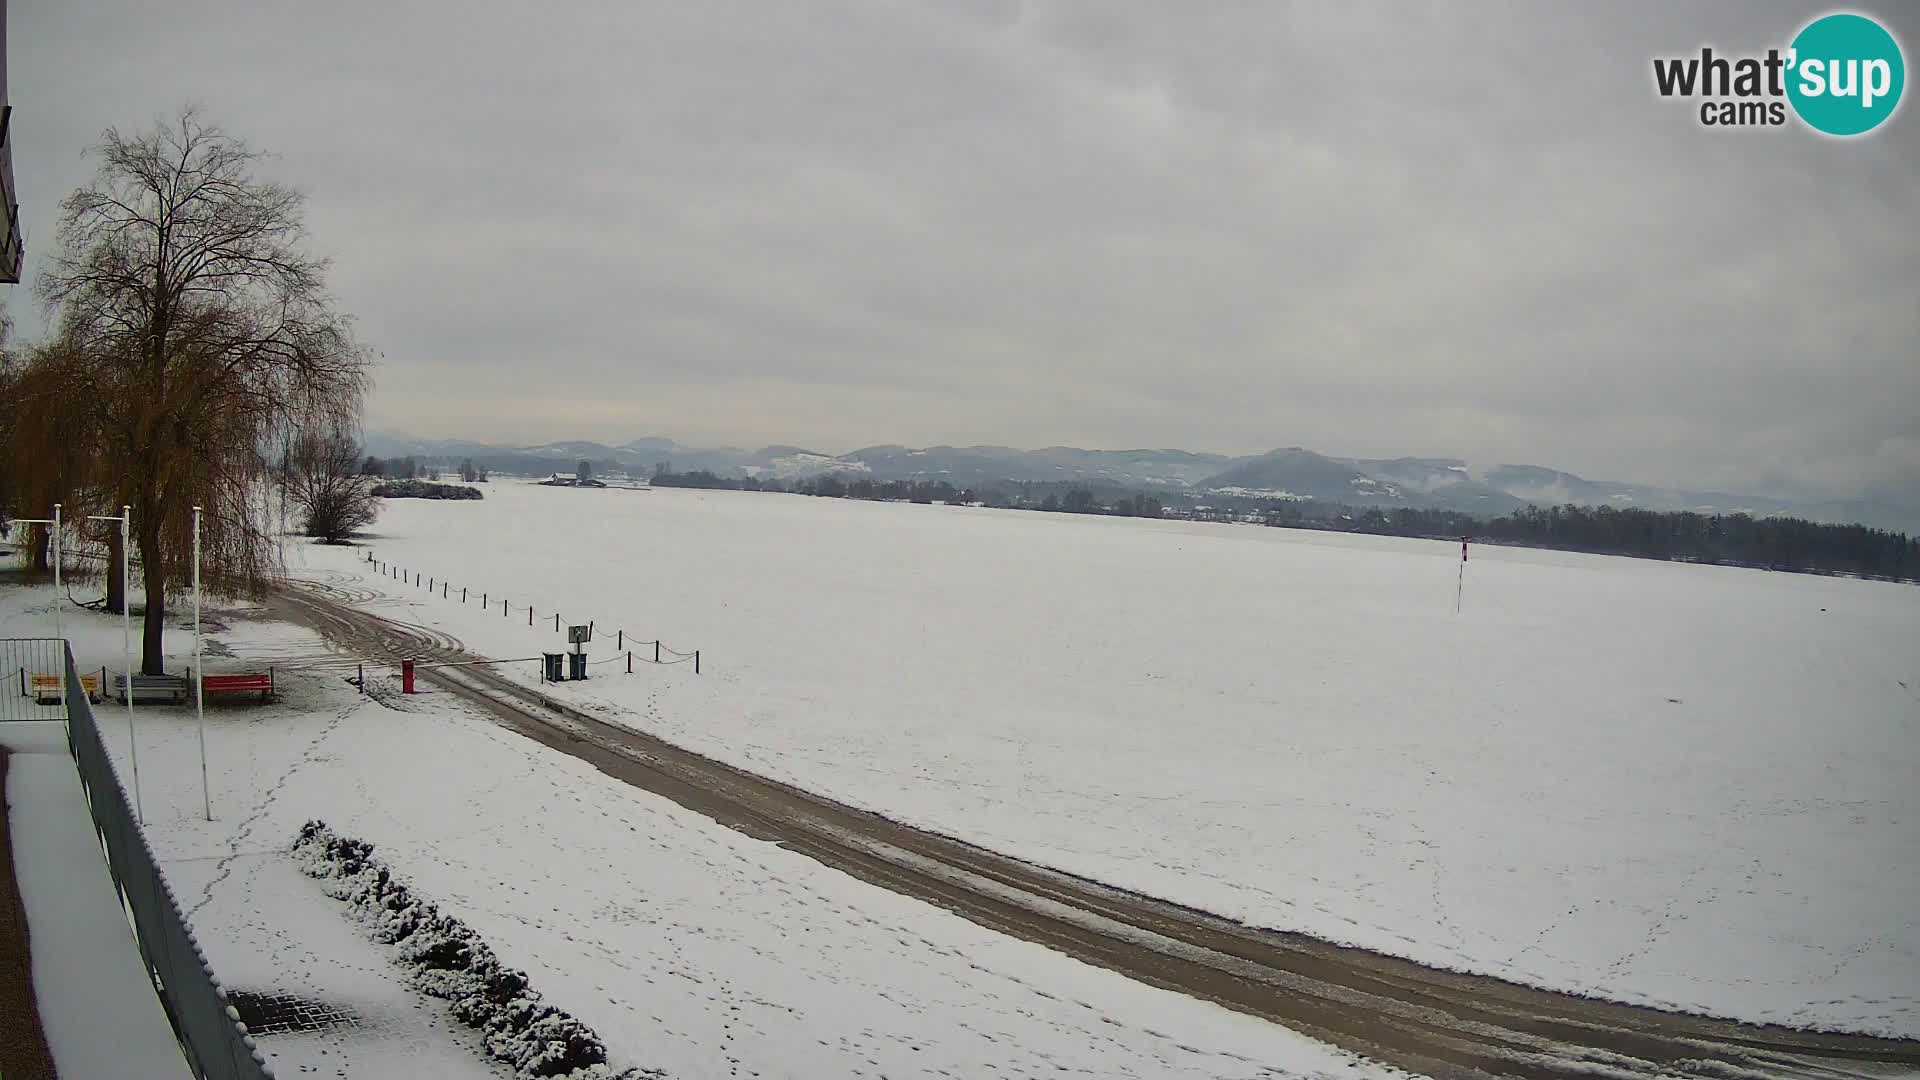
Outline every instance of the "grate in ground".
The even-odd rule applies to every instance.
[[[250,1034],[259,1035],[314,1031],[346,1026],[360,1026],[360,1018],[345,1008],[289,993],[274,991],[228,990],[229,1003],[235,1008]]]

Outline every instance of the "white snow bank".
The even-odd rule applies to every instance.
[[[44,732],[32,734],[9,724],[0,737],[9,750],[6,789],[15,874],[27,917],[35,994],[42,1024],[60,1074],[65,1077],[132,1077],[191,1080],[189,1071],[146,968],[98,842],[78,774],[63,742],[51,752],[41,748]],[[58,733],[60,723],[43,725]]]

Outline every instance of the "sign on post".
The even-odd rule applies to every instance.
[[[568,636],[567,640],[571,644],[582,644],[591,641],[591,625],[570,625],[567,629]]]

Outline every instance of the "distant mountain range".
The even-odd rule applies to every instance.
[[[367,453],[383,457],[412,455],[425,463],[455,466],[466,457],[491,471],[532,475],[567,470],[584,458],[597,469],[646,476],[663,464],[678,472],[705,470],[721,475],[794,480],[829,474],[864,475],[877,480],[943,479],[963,489],[1015,482],[1096,484],[1201,498],[1211,495],[1337,503],[1363,507],[1410,507],[1457,510],[1492,517],[1530,505],[1580,504],[1708,513],[1788,514],[1825,522],[1861,524],[1920,533],[1920,504],[1878,500],[1830,501],[1792,500],[1594,480],[1540,466],[1506,464],[1482,467],[1454,458],[1353,459],[1333,457],[1296,447],[1241,457],[1166,449],[1104,451],[1062,447],[1026,450],[994,446],[912,448],[885,444],[834,456],[793,446],[769,446],[755,450],[687,447],[665,438],[640,438],[617,446],[585,441],[563,441],[531,446],[510,446],[382,433],[367,436]]]

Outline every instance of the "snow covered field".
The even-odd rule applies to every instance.
[[[10,819],[14,875],[27,919],[36,1006],[58,1072],[69,1077],[149,1077],[155,1080],[192,1080],[193,1075],[180,1052],[109,873],[61,721],[0,722],[0,748],[7,750],[6,806],[0,808]],[[100,1038],[101,1030],[112,1030],[113,1038]]]
[[[360,549],[294,548],[294,573],[354,576],[392,595],[372,610],[449,631],[483,654],[515,657],[563,647],[550,615],[597,623],[596,660],[610,655],[613,629],[703,653],[703,669],[606,666],[561,693],[625,709],[630,723],[726,760],[1006,852],[1239,918],[1531,983],[1736,1017],[1889,1034],[1920,1035],[1920,663],[1920,590],[1884,584],[1476,546],[1460,617],[1453,614],[1457,545],[1268,529],[850,502],[733,492],[574,490],[495,482],[482,502],[389,501],[370,546],[381,559],[453,582],[450,600],[371,573]]]
[[[282,671],[279,703],[208,709],[207,738],[213,822],[205,822],[192,709],[137,709],[138,748],[148,836],[222,980],[232,989],[293,996],[355,1018],[354,1026],[261,1038],[279,1074],[387,1079],[504,1077],[440,1003],[405,988],[396,969],[314,880],[302,876],[285,849],[311,816],[366,839],[424,895],[471,926],[510,964],[526,969],[550,1002],[576,1015],[606,1039],[616,1066],[655,1066],[678,1078],[1046,1076],[1245,1078],[1389,1073],[1272,1024],[1130,981],[857,880],[611,779],[579,761],[506,732],[442,694],[403,698],[390,678],[362,698],[335,673]],[[222,616],[209,653],[288,658],[325,651],[307,630]],[[34,635],[49,629],[48,589],[0,588],[0,636]],[[118,661],[119,623],[105,616],[69,613],[65,624],[82,664]],[[110,705],[99,710],[101,731],[124,771],[128,764],[125,715]],[[169,634],[170,667],[184,666],[191,637]]]

